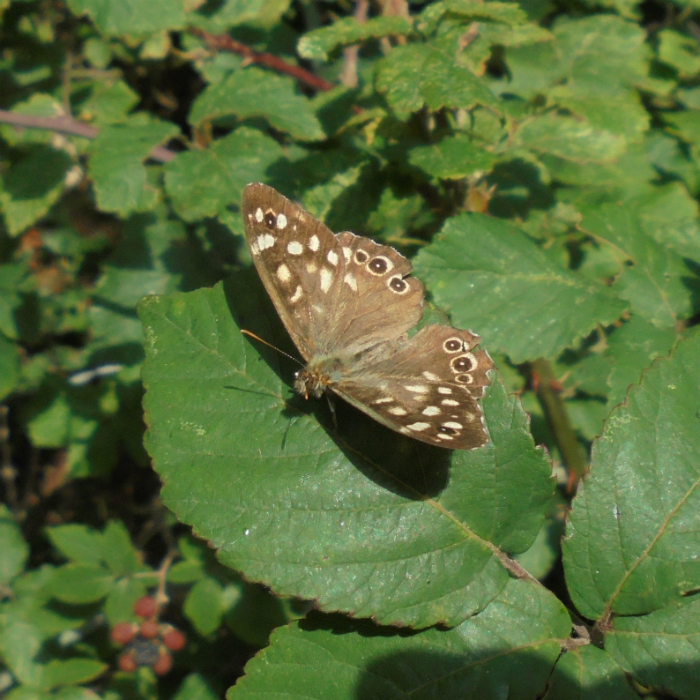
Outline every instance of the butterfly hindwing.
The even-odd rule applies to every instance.
[[[473,448],[487,444],[488,434],[483,422],[483,413],[478,402],[490,382],[488,372],[494,365],[486,352],[473,349],[480,339],[470,332],[439,325],[425,326],[411,339],[401,339],[390,347],[386,355],[367,366],[360,364],[341,382],[333,386],[333,390],[354,405],[364,410],[377,420],[397,431],[436,445],[457,449]]]

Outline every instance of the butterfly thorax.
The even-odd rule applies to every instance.
[[[305,368],[296,373],[294,387],[297,392],[307,398],[311,396],[318,398],[322,396],[326,388],[340,380],[343,363],[337,356],[323,356],[321,357],[312,357],[307,364]]]

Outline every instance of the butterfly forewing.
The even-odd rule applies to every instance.
[[[394,249],[348,232],[336,235],[307,212],[266,185],[257,183],[247,186],[243,194],[243,214],[247,241],[258,272],[283,322],[307,364],[294,385],[304,395],[319,395],[327,387],[387,426],[421,440],[446,447],[468,449],[486,444],[488,437],[478,400],[489,382],[488,371],[493,366],[486,352],[472,350],[479,337],[447,326],[427,326],[409,340],[405,332],[416,325],[422,314],[424,291],[422,283],[411,275],[411,263]]]
[[[322,317],[330,287],[326,288],[327,277],[321,275],[320,260],[336,246],[336,238],[330,229],[273,189],[260,183],[253,183],[244,189],[242,209],[247,242],[260,277],[294,343],[306,361],[317,352],[317,342],[323,328]]]

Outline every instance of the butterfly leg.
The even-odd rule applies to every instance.
[[[337,432],[338,426],[337,417],[335,405],[335,397],[330,391],[326,391],[325,394],[333,420],[334,428]]]

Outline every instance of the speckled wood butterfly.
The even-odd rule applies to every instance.
[[[327,388],[387,427],[431,444],[454,449],[469,449],[486,445],[489,439],[479,401],[490,382],[488,372],[494,366],[487,352],[474,349],[480,337],[468,331],[441,325],[427,325],[410,338],[405,333],[419,322],[423,312],[424,286],[411,275],[412,263],[392,248],[346,231],[336,235],[317,219],[270,187],[256,182],[245,187],[242,208],[246,237],[255,265],[281,319],[307,364],[295,375],[295,390],[306,397],[320,397]]]

